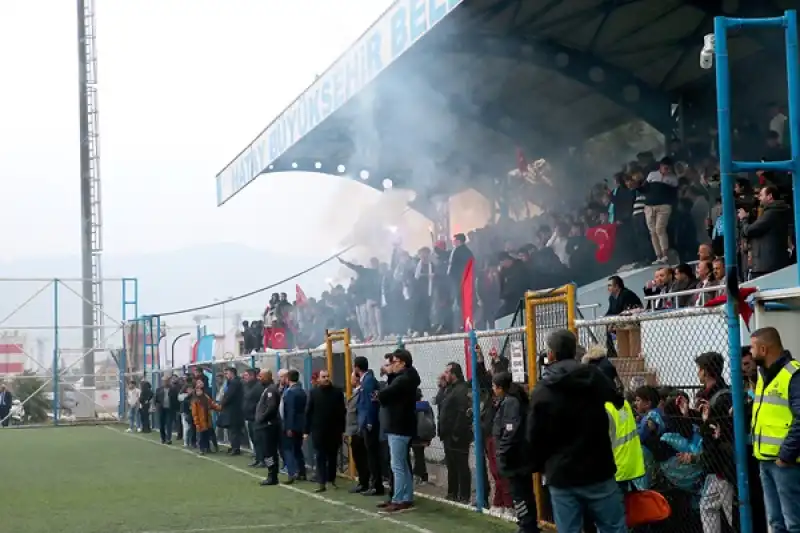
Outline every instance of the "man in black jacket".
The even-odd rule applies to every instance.
[[[172,440],[173,424],[176,419],[180,404],[178,397],[179,391],[177,383],[173,382],[172,377],[165,377],[162,386],[157,389],[154,401],[159,419],[160,436],[162,444],[172,444]]]
[[[256,446],[255,429],[255,420],[256,408],[259,401],[264,390],[264,386],[257,378],[257,373],[256,369],[247,369],[243,375],[244,386],[243,412],[247,432],[255,458],[250,467],[265,467],[263,451]]]
[[[583,523],[583,513],[586,509],[593,518],[599,533],[627,533],[623,495],[615,480],[616,466],[609,436],[609,427],[605,404],[610,402],[620,409],[625,399],[618,393],[611,381],[592,365],[582,365],[576,360],[577,342],[574,334],[566,330],[560,330],[551,334],[547,340],[549,366],[547,376],[538,382],[531,396],[527,431],[532,455],[534,471],[542,472],[550,491],[554,519],[559,533],[580,533]]]
[[[264,458],[264,463],[268,471],[268,477],[261,482],[262,486],[278,485],[278,449],[281,436],[279,410],[281,395],[277,384],[273,382],[272,372],[268,370],[261,370],[258,377],[260,383],[264,388],[257,404],[254,419],[254,432],[255,440],[254,445]]]
[[[470,446],[473,436],[471,424],[471,416],[467,413],[471,406],[471,390],[464,379],[463,370],[457,362],[450,362],[445,369],[444,376],[447,386],[441,405],[439,420],[439,437],[443,444],[448,477],[447,490],[447,498],[453,501],[469,504],[471,497],[471,471],[469,465]]]
[[[346,406],[343,391],[338,387],[333,385],[327,370],[320,370],[318,378],[318,385],[309,392],[305,418],[306,428],[304,435],[306,439],[310,434],[315,453],[316,461],[318,487],[315,492],[325,492],[327,482],[335,487],[338,454],[341,446],[345,426]]]
[[[244,428],[244,416],[242,408],[243,404],[244,394],[241,378],[238,378],[236,367],[229,367],[225,369],[226,383],[221,403],[222,412],[228,432],[229,436],[230,447],[228,451],[228,455],[241,455],[241,439]]]
[[[420,383],[419,374],[413,366],[412,355],[406,349],[398,349],[387,355],[387,373],[389,377],[389,384],[377,393],[377,398],[386,414],[386,422],[383,428],[386,434],[390,451],[390,460],[394,483],[393,495],[391,501],[384,504],[378,504],[388,513],[400,512],[413,508],[413,480],[409,457],[411,439],[416,433],[416,390]]]
[[[789,228],[791,221],[791,210],[785,202],[779,199],[779,191],[775,186],[769,185],[762,188],[759,194],[759,200],[763,210],[762,214],[751,224],[747,223],[749,215],[744,209],[739,209],[738,216],[741,222],[741,228],[742,236],[746,238],[750,245],[752,256],[752,277],[758,277],[782,269],[790,264],[789,243]]]

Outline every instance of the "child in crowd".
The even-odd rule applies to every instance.
[[[213,430],[211,415],[211,410],[221,411],[221,407],[205,393],[203,382],[198,380],[195,385],[194,392],[194,396],[191,402],[191,412],[198,440],[199,451],[200,455],[204,455],[210,451],[210,434]]]

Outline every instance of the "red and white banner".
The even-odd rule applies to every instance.
[[[304,306],[307,302],[307,298],[304,292],[300,286],[296,283],[296,292],[295,305],[300,306]]]

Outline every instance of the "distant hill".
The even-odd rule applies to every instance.
[[[155,314],[213,303],[215,298],[221,299],[246,293],[280,280],[306,269],[322,259],[314,257],[287,257],[238,244],[210,243],[206,245],[150,254],[108,255],[103,259],[104,278],[137,277],[139,285],[139,314]],[[80,259],[76,256],[52,256],[6,262],[0,261],[0,278],[80,278]],[[316,296],[326,288],[325,280],[336,275],[340,266],[334,261],[288,284],[225,306],[226,322],[230,323],[235,311],[243,311],[247,319],[250,311],[259,312],[265,307],[271,292],[287,292],[290,300],[294,299],[295,283],[299,283],[309,297]],[[52,351],[53,289],[49,287],[19,310],[0,327],[36,326],[43,329],[31,329],[24,332],[30,339],[41,338],[44,352]],[[37,282],[2,281],[0,285],[0,321],[47,283]],[[78,325],[81,321],[81,299],[63,286],[59,291],[59,321],[61,325]],[[104,284],[105,312],[116,320],[121,319],[122,305],[121,282],[109,281]],[[221,318],[222,306],[164,319],[171,325],[190,325],[194,314],[203,314]],[[80,330],[62,331],[62,346],[80,346]],[[80,293],[80,282],[64,283]],[[114,324],[113,320],[106,318],[106,325]],[[216,324],[221,330],[221,322],[218,318]]]

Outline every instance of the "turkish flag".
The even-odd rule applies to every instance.
[[[474,258],[470,258],[467,263],[464,270],[461,282],[462,310],[462,322],[465,333],[471,331],[473,327],[474,271]],[[471,350],[470,341],[468,338],[464,340],[465,362],[465,366],[467,379],[471,379],[472,372],[471,365]]]
[[[297,283],[296,286],[296,299],[295,304],[298,306],[302,306],[306,304],[307,302],[307,298],[304,292],[301,287]]]
[[[264,327],[264,346],[276,350],[285,350],[288,346],[287,338],[285,328],[277,327]]]
[[[759,289],[752,287],[740,288],[738,282],[738,270],[734,267],[727,272],[726,279],[726,293],[716,297],[707,302],[703,307],[713,307],[727,303],[728,293],[730,293],[735,304],[734,306],[737,312],[744,322],[749,332],[750,326],[750,321],[753,315],[753,311],[747,302],[747,298]]]
[[[600,263],[606,263],[611,260],[615,247],[617,226],[614,224],[605,224],[586,229],[586,237],[597,245],[595,256],[596,260]]]

